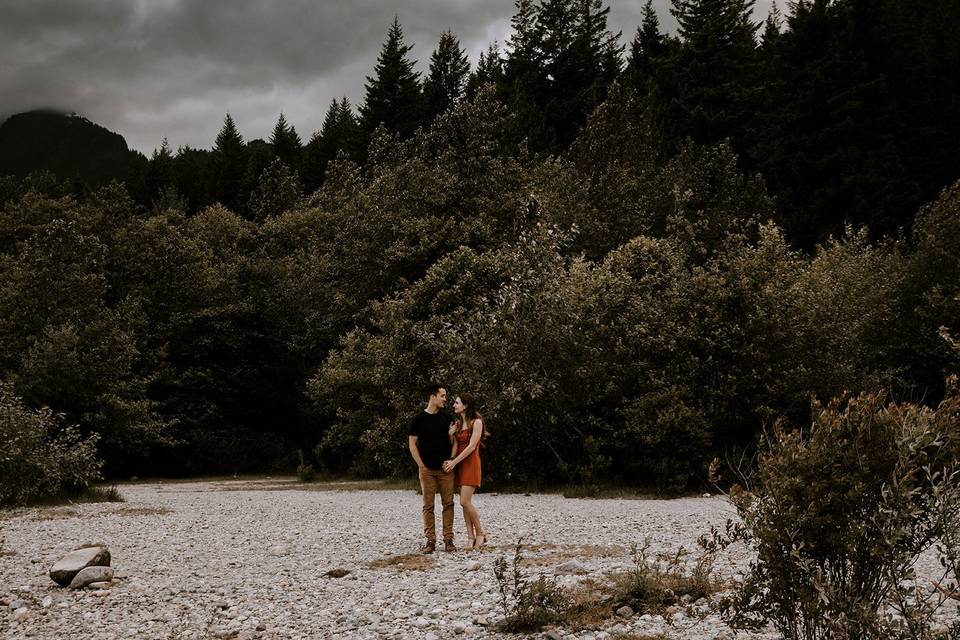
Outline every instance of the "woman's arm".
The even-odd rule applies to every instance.
[[[483,427],[482,420],[478,418],[474,422],[470,440],[467,446],[452,460],[454,466],[472,453],[476,449],[483,434]]]

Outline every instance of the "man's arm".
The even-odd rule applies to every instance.
[[[408,438],[408,446],[411,454],[420,469],[424,469],[426,467],[422,461],[417,445],[418,437],[411,434]]]

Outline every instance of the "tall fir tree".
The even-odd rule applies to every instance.
[[[288,123],[283,113],[281,112],[273,130],[269,142],[272,148],[274,157],[280,158],[287,166],[295,168],[299,166],[300,162],[300,155],[302,147],[302,142],[293,125]]]
[[[413,45],[406,45],[399,20],[396,16],[388,31],[387,38],[378,57],[373,76],[367,76],[365,99],[360,109],[362,129],[369,135],[381,124],[404,137],[410,136],[422,122],[422,100],[419,72],[414,71],[416,62],[408,57]]]
[[[467,80],[465,88],[466,99],[473,101],[481,87],[487,84],[492,84],[499,89],[502,85],[504,78],[504,63],[498,42],[494,41],[488,47],[486,51],[480,53],[476,67],[470,74]]]
[[[210,201],[219,202],[236,213],[242,213],[246,206],[247,197],[243,190],[247,159],[247,154],[243,139],[229,113],[225,117],[223,125],[215,140],[211,158],[211,172]]]
[[[653,6],[652,0],[647,0],[642,10],[642,20],[630,45],[630,51],[624,76],[626,84],[632,87],[642,94],[646,94],[650,88],[648,85],[655,70],[658,59],[665,54],[667,47],[666,37],[661,31],[659,18]]]
[[[360,153],[361,133],[358,122],[347,97],[343,95],[342,99],[333,99],[328,107],[321,130],[315,132],[305,149],[304,172],[304,186],[309,192],[321,186],[326,173],[327,165],[341,153],[352,159],[357,159]]]
[[[423,91],[424,118],[428,122],[452,107],[463,98],[469,69],[468,59],[458,39],[448,30],[443,32],[436,48],[431,56],[428,76],[424,82]]]

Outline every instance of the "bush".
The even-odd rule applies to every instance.
[[[307,483],[315,481],[317,476],[315,468],[305,460],[302,449],[299,453],[299,463],[297,469],[297,475],[300,481]]]
[[[96,456],[96,434],[83,439],[74,426],[64,424],[61,416],[56,415],[46,408],[35,410],[26,407],[8,383],[0,383],[0,440],[4,443],[3,452],[0,456],[0,506],[20,505],[62,492],[80,492],[100,476],[101,462]]]
[[[509,565],[505,557],[501,556],[495,561],[494,570],[499,589],[504,618],[501,628],[509,633],[539,631],[544,625],[562,622],[570,611],[571,599],[564,589],[553,580],[541,574],[535,581],[531,581],[522,571],[522,541],[518,541],[512,561]]]
[[[725,614],[735,627],[753,628],[769,621],[788,639],[926,637],[937,606],[930,606],[928,596],[915,580],[914,565],[919,555],[933,547],[949,530],[938,496],[956,491],[957,447],[960,398],[954,393],[936,409],[888,403],[882,393],[837,398],[824,407],[814,402],[812,427],[808,430],[789,430],[780,423],[767,437],[751,487],[733,489],[731,496],[743,523],[728,523],[726,532],[705,543],[708,549],[740,539],[752,545],[757,555]]]
[[[712,577],[715,556],[709,553],[702,555],[689,571],[685,559],[690,553],[681,547],[677,552],[666,557],[663,562],[650,560],[649,553],[650,541],[648,537],[642,545],[631,545],[631,555],[635,566],[630,571],[613,575],[613,610],[628,604],[635,612],[662,614],[666,608],[681,602],[694,602],[702,598],[707,598],[720,589],[719,585]]]

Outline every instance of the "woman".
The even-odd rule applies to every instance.
[[[456,438],[457,448],[456,456],[451,460],[444,461],[443,470],[448,471],[455,468],[455,485],[460,486],[460,501],[464,516],[468,542],[465,549],[478,549],[483,547],[487,540],[481,525],[478,512],[472,501],[472,497],[481,483],[481,462],[479,452],[482,440],[487,434],[481,417],[476,410],[475,398],[468,394],[463,394],[455,398],[453,409],[459,416],[459,420],[452,423],[450,428],[451,434]]]

